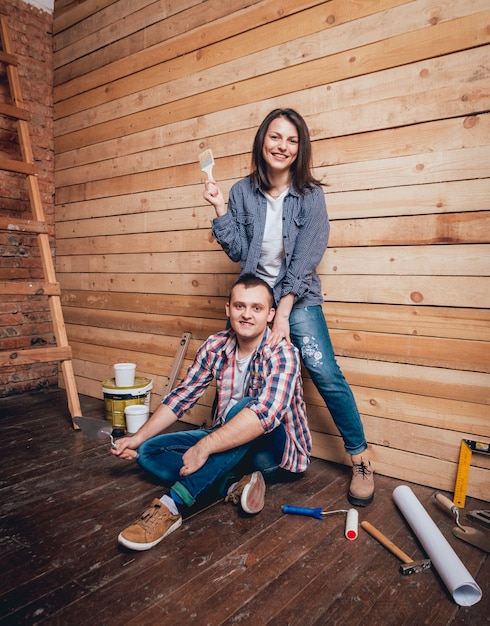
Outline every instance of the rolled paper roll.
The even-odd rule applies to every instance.
[[[358,533],[358,511],[352,508],[348,510],[346,518],[345,537],[350,540],[353,540],[357,539]]]
[[[471,575],[433,521],[413,492],[407,485],[401,485],[393,490],[393,497],[395,502],[414,532],[441,578],[453,597],[454,601],[461,606],[471,606],[477,603],[482,598],[482,591]]]

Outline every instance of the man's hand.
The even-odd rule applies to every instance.
[[[224,424],[202,438],[193,446],[186,451],[182,458],[183,465],[180,471],[180,476],[187,476],[201,469],[211,455],[230,450],[255,439],[264,434],[264,430],[260,421],[255,413],[248,408],[244,408],[239,413]]]
[[[209,457],[209,453],[206,451],[206,447],[204,441],[206,437],[197,443],[186,451],[182,457],[183,465],[180,471],[180,476],[187,476],[199,470],[206,462]]]
[[[111,448],[111,453],[116,456],[123,459],[128,460],[134,460],[135,457],[134,454],[129,454],[126,450],[127,448],[135,452],[139,446],[141,442],[137,441],[135,436],[132,437],[126,437],[116,440],[117,448]]]
[[[117,449],[111,448],[111,453],[120,458],[128,460],[133,460],[136,455],[134,453],[145,441],[155,436],[167,428],[177,420],[177,416],[166,405],[160,404],[148,421],[134,435],[117,440]],[[126,449],[131,450],[133,454],[129,454]]]

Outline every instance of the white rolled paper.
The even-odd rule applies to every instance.
[[[482,598],[482,592],[480,588],[424,508],[411,489],[404,484],[394,489],[393,496],[395,502],[401,511],[431,560],[433,566],[437,571],[457,604],[461,606],[471,606],[477,603]]]

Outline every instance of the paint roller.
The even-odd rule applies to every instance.
[[[310,508],[287,505],[283,505],[282,508],[283,513],[300,515],[321,519],[328,515],[342,513],[346,513],[345,537],[350,540],[355,540],[358,535],[358,511],[352,508],[348,510],[344,509],[328,511],[324,510],[320,507],[316,508]]]

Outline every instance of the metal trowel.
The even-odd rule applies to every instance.
[[[113,429],[112,425],[99,419],[77,416],[73,418],[74,423],[80,428],[80,430],[90,438],[99,440],[103,439],[110,438],[112,448],[117,449],[118,445],[112,434]],[[134,458],[137,458],[138,454],[136,451],[127,448],[125,452]]]
[[[458,538],[488,553],[490,552],[490,533],[484,531],[479,529],[461,525],[459,521],[459,517],[460,509],[447,497],[440,493],[436,493],[434,497],[443,507],[455,515],[456,527],[452,528],[452,533]]]

